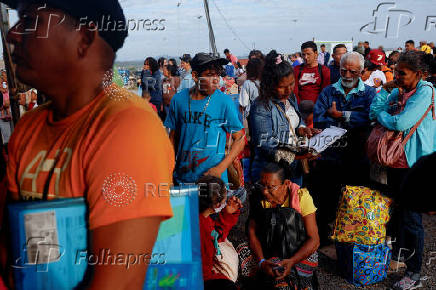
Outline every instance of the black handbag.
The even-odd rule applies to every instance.
[[[307,239],[307,236],[303,220],[301,214],[292,208],[284,207],[278,207],[272,208],[263,209],[261,232],[260,232],[262,248],[265,256],[269,258],[273,257],[277,257],[281,259],[287,259],[292,257],[297,252]]]

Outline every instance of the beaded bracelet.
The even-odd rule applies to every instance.
[[[264,259],[265,258],[261,259],[258,265],[259,265],[259,269],[261,266],[261,264],[266,260]]]

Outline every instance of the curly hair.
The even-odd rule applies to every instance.
[[[401,53],[399,58],[398,63],[402,63],[408,67],[411,71],[418,72],[427,73],[430,71],[432,62],[433,61],[433,57],[431,54],[427,54],[421,51],[406,51],[408,52]]]
[[[250,51],[248,58],[250,59],[253,58],[257,58],[263,60],[264,60],[265,57],[264,57],[263,53],[259,50],[254,50]]]
[[[261,75],[263,67],[263,60],[256,58],[254,58],[249,60],[246,67],[247,75],[247,79],[252,80],[256,80],[261,78]]]
[[[161,57],[158,59],[158,65],[161,67],[163,67],[166,59],[167,58]]]
[[[173,65],[167,65],[165,66],[168,71],[169,71],[171,77],[172,76],[178,76],[178,73],[177,66]]]
[[[269,100],[271,99],[278,98],[276,90],[280,82],[283,78],[295,73],[291,65],[288,61],[284,60],[283,56],[278,54],[274,49],[266,55],[265,59],[265,63],[262,74],[261,79],[260,89],[259,96],[259,100],[263,103],[265,107],[268,107]],[[278,57],[280,56],[281,62],[277,64]]]
[[[144,63],[145,65],[147,62],[150,67],[151,72],[152,74],[157,71],[158,71],[160,67],[159,66],[158,62],[152,57],[147,57]]]
[[[202,176],[198,179],[197,183],[199,186],[199,211],[202,212],[209,208],[211,208],[218,203],[222,201],[226,193],[226,188],[224,182],[220,178],[212,176]]]

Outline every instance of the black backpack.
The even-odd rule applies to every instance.
[[[307,239],[307,236],[302,216],[295,209],[287,207],[276,207],[274,208],[262,208],[261,215],[256,219],[259,224],[257,235],[261,243],[264,254],[266,258],[277,257],[281,259],[287,259],[293,256],[297,252]]]

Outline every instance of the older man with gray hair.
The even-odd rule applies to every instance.
[[[327,242],[328,228],[328,223],[334,219],[335,211],[341,188],[345,185],[367,185],[369,181],[369,163],[365,153],[364,144],[370,132],[370,125],[369,112],[371,103],[376,93],[375,89],[364,84],[360,77],[364,67],[364,57],[357,52],[351,52],[343,55],[340,61],[340,79],[335,83],[323,89],[317,100],[314,109],[314,127],[322,129],[332,126],[340,127],[347,130],[347,134],[324,152],[312,170],[312,180],[313,187],[310,191],[319,207],[319,224],[321,242]]]

